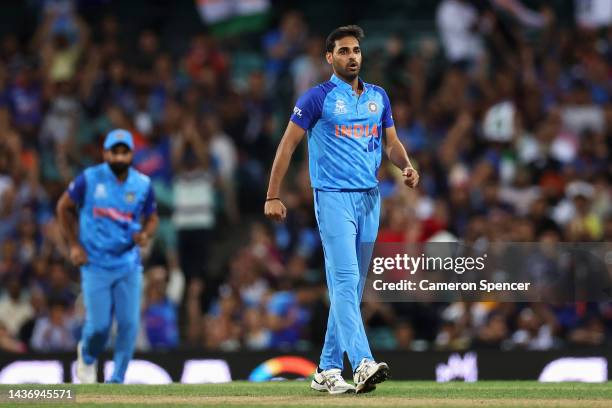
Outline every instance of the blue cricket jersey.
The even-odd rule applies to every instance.
[[[141,229],[140,222],[141,216],[148,217],[156,211],[155,198],[149,177],[132,168],[129,169],[127,178],[124,182],[119,181],[106,162],[101,164],[87,168],[70,184],[67,192],[71,198],[79,207],[79,239],[87,254],[89,264],[95,267],[106,269],[114,269],[130,267],[140,264],[140,251],[133,239],[132,235]]]
[[[363,90],[361,95],[357,95],[350,85],[333,74],[330,80],[312,88],[299,98],[290,120],[308,132],[309,168],[312,187],[320,190],[333,191],[370,189],[378,185],[376,174],[381,162],[381,142],[383,130],[393,126],[393,121],[389,99],[383,88],[360,81]]]

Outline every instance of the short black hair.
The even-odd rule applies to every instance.
[[[335,29],[329,34],[326,40],[326,52],[333,52],[335,45],[335,41],[349,36],[355,37],[360,43],[364,36],[364,32],[362,28],[357,25],[349,25],[345,26],[342,26]]]
[[[54,307],[61,307],[65,310],[68,306],[68,302],[64,299],[56,295],[52,295],[48,300],[48,308],[51,309]]]

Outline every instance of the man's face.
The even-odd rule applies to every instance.
[[[345,79],[352,80],[358,76],[361,68],[362,56],[360,46],[358,40],[354,37],[348,36],[335,41],[335,46],[333,52],[327,52],[326,55],[327,62],[333,66],[334,72]]]
[[[7,287],[7,291],[8,293],[11,298],[16,300],[20,298],[21,292],[21,286],[18,280],[13,279],[8,282]]]
[[[55,305],[50,308],[49,317],[52,323],[53,324],[57,326],[62,326],[63,324],[64,318],[64,314],[65,310],[63,306],[57,305]]]
[[[129,167],[132,163],[133,156],[133,152],[124,144],[117,144],[110,149],[104,151],[104,158],[111,168],[115,175],[119,175],[124,173]]]

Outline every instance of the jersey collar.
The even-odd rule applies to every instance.
[[[352,92],[353,90],[351,85],[340,78],[334,74],[331,75],[330,81],[335,84],[341,89]],[[364,94],[367,90],[367,83],[363,82],[361,78],[358,78],[359,84],[362,89]]]

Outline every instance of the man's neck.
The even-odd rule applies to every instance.
[[[118,181],[122,183],[128,178],[129,171],[129,167],[127,170],[119,174],[117,174],[111,169],[110,168],[111,172]]]
[[[360,89],[359,84],[359,78],[360,77],[356,76],[352,79],[348,79],[336,73],[334,74],[343,81],[347,83],[352,86],[353,91],[359,94],[360,94],[362,90]]]

